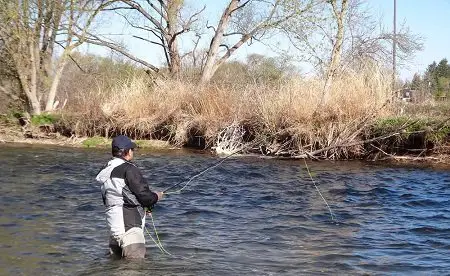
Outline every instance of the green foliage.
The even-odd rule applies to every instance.
[[[11,114],[0,114],[0,125],[3,126],[13,126],[18,125],[18,123],[16,118],[13,114],[9,113]]]
[[[450,88],[450,77],[439,77],[437,81],[437,91],[436,95],[439,96],[444,96],[449,92]]]
[[[407,117],[391,117],[387,118],[379,119],[375,124],[372,131],[372,135],[379,136],[395,132],[396,131],[402,131],[402,138],[407,138],[411,133],[416,132],[420,132],[422,131],[427,133],[426,140],[438,144],[444,143],[450,136],[450,124],[442,119],[426,118],[422,118],[417,120],[413,120]]]
[[[422,81],[421,76],[417,73],[415,73],[411,82],[410,87],[410,88],[414,90],[418,90],[420,89],[422,85]]]
[[[445,125],[436,131],[427,136],[427,139],[435,144],[441,144],[445,142],[450,140],[450,125]]]
[[[97,136],[93,136],[95,137],[92,137],[85,139],[82,143],[83,146],[88,148],[97,147],[105,147],[110,145],[111,143],[111,139],[106,139],[108,138]]]
[[[436,75],[438,78],[441,77],[450,77],[450,65],[448,64],[448,60],[444,58],[439,63],[436,68]]]
[[[373,133],[375,136],[379,136],[391,133],[398,131],[405,133],[405,136],[408,136],[408,133],[413,132],[422,131],[426,129],[433,122],[429,119],[420,119],[415,121],[410,118],[406,117],[391,117],[389,118],[383,118],[378,120],[375,124],[373,128]]]
[[[376,130],[380,130],[381,132],[388,131],[392,131],[398,128],[407,123],[410,119],[406,117],[388,117],[390,118],[385,118],[381,119],[376,122],[374,127]]]
[[[45,125],[49,125],[53,124],[57,122],[59,118],[55,115],[54,114],[50,114],[44,113],[45,114],[35,115],[31,117],[31,121],[32,125],[38,126]]]
[[[436,96],[443,96],[450,91],[450,65],[448,64],[448,60],[444,58],[438,63],[434,62],[428,66],[424,76],[424,80],[430,85],[432,90]]]
[[[168,142],[164,141],[156,140],[135,140],[136,145],[137,143],[138,148],[149,149],[155,149],[168,148],[169,146]]]
[[[83,146],[89,148],[94,148],[96,147],[105,148],[110,146],[112,140],[101,136],[94,136],[84,140],[82,143]],[[168,147],[168,143],[164,141],[154,140],[137,140],[133,141],[138,145],[139,148],[166,148]]]

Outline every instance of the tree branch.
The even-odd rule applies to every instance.
[[[208,25],[208,20],[206,23],[206,28],[209,29],[213,29],[214,33],[216,33],[216,28],[214,26],[210,25]]]
[[[131,36],[133,37],[147,42],[163,47],[165,48],[167,47],[163,44],[162,43],[150,40],[136,35]]]
[[[91,44],[107,47],[108,48],[122,54],[132,60],[138,63],[147,67],[153,71],[157,73],[159,72],[159,68],[131,54],[121,47],[120,46],[110,42],[104,40],[94,35],[89,36],[93,38],[86,38],[85,42]]]
[[[230,47],[228,45],[224,44],[220,44],[219,47],[223,47],[227,49],[227,51],[230,51]]]
[[[146,1],[149,5],[151,7],[166,21],[168,21],[169,20],[167,14],[166,12],[166,14],[162,12],[162,10],[157,8],[151,1],[152,0],[146,0]]]
[[[238,35],[242,35],[240,36],[246,35],[242,32],[232,32],[230,33],[224,33],[223,35],[224,37]]]
[[[194,22],[198,21],[198,15],[200,15],[206,8],[206,4],[203,8],[196,12],[191,16],[190,17],[184,25],[183,23],[183,29],[185,29],[190,28],[190,27]]]
[[[168,8],[166,4],[165,4],[163,0],[158,0],[158,1],[163,9],[164,9],[165,12],[168,13]]]
[[[233,13],[240,9],[244,8],[247,4],[251,2],[253,0],[247,0],[246,2],[239,6],[229,12],[230,17],[232,14]],[[236,1],[234,0],[233,0],[231,1]]]
[[[155,34],[156,36],[155,32],[155,29],[144,27],[146,26],[140,26],[136,25],[128,19],[128,17],[120,13],[116,12],[116,14],[117,14],[125,19],[126,22],[132,27],[137,29],[141,29],[142,30],[151,32]]]
[[[69,57],[75,64],[83,73],[87,73],[88,72],[84,70],[80,65],[73,57],[71,54],[68,54]],[[62,43],[55,41],[55,43],[64,49],[66,48],[64,47],[66,46],[62,45]]]
[[[165,35],[169,35],[168,34],[166,30],[162,24],[146,11],[142,6],[137,3],[133,1],[127,0],[122,0],[123,2],[136,10],[140,13],[152,23],[159,31]]]
[[[110,11],[125,10],[135,10],[135,8],[131,7],[123,7],[119,6],[121,7],[106,8],[101,11]]]

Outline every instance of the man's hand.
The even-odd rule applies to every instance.
[[[158,201],[160,201],[163,197],[164,193],[162,192],[154,192],[156,193],[158,197]]]

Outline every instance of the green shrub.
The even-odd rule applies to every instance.
[[[440,145],[450,141],[450,125],[445,125],[447,126],[444,126],[440,129],[434,132],[432,132],[429,136],[428,134],[427,140],[432,142],[435,144]]]
[[[58,120],[57,116],[52,114],[42,114],[38,115],[34,115],[31,117],[31,121],[32,125],[38,126],[45,125],[53,124],[57,122]]]
[[[402,131],[401,138],[408,138],[411,133],[418,132],[422,132],[426,133],[425,139],[434,143],[439,145],[447,142],[450,136],[450,125],[447,121],[440,119],[431,118],[427,118],[413,119],[405,117],[392,117],[388,118],[379,119],[374,126],[372,134],[374,136],[379,136],[391,133],[401,129],[402,127],[407,126]]]
[[[145,149],[156,149],[169,148],[169,144],[167,141],[155,140],[135,140],[136,145],[137,143],[138,148]]]
[[[104,137],[96,136],[85,139],[82,143],[82,145],[85,147],[91,148],[92,147],[105,147],[111,144],[111,140]]]

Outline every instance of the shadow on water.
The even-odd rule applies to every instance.
[[[110,259],[107,255],[107,232],[99,186],[93,181],[96,174],[109,158],[108,151],[44,147],[2,147],[1,152],[3,163],[0,170],[3,180],[0,189],[0,274],[13,275],[47,274],[54,275],[294,275],[309,274],[446,274],[450,269],[450,176],[448,171],[414,167],[391,167],[357,162],[323,163],[311,163],[311,169],[323,195],[331,206],[337,221],[332,221],[325,205],[312,184],[301,162],[272,160],[265,160],[253,157],[232,158],[195,181],[180,194],[168,195],[154,210],[155,223],[165,248],[175,256],[163,255],[147,236],[147,258],[139,263]],[[137,161],[154,190],[161,190],[218,160],[214,156],[177,151],[164,152],[138,152]]]

